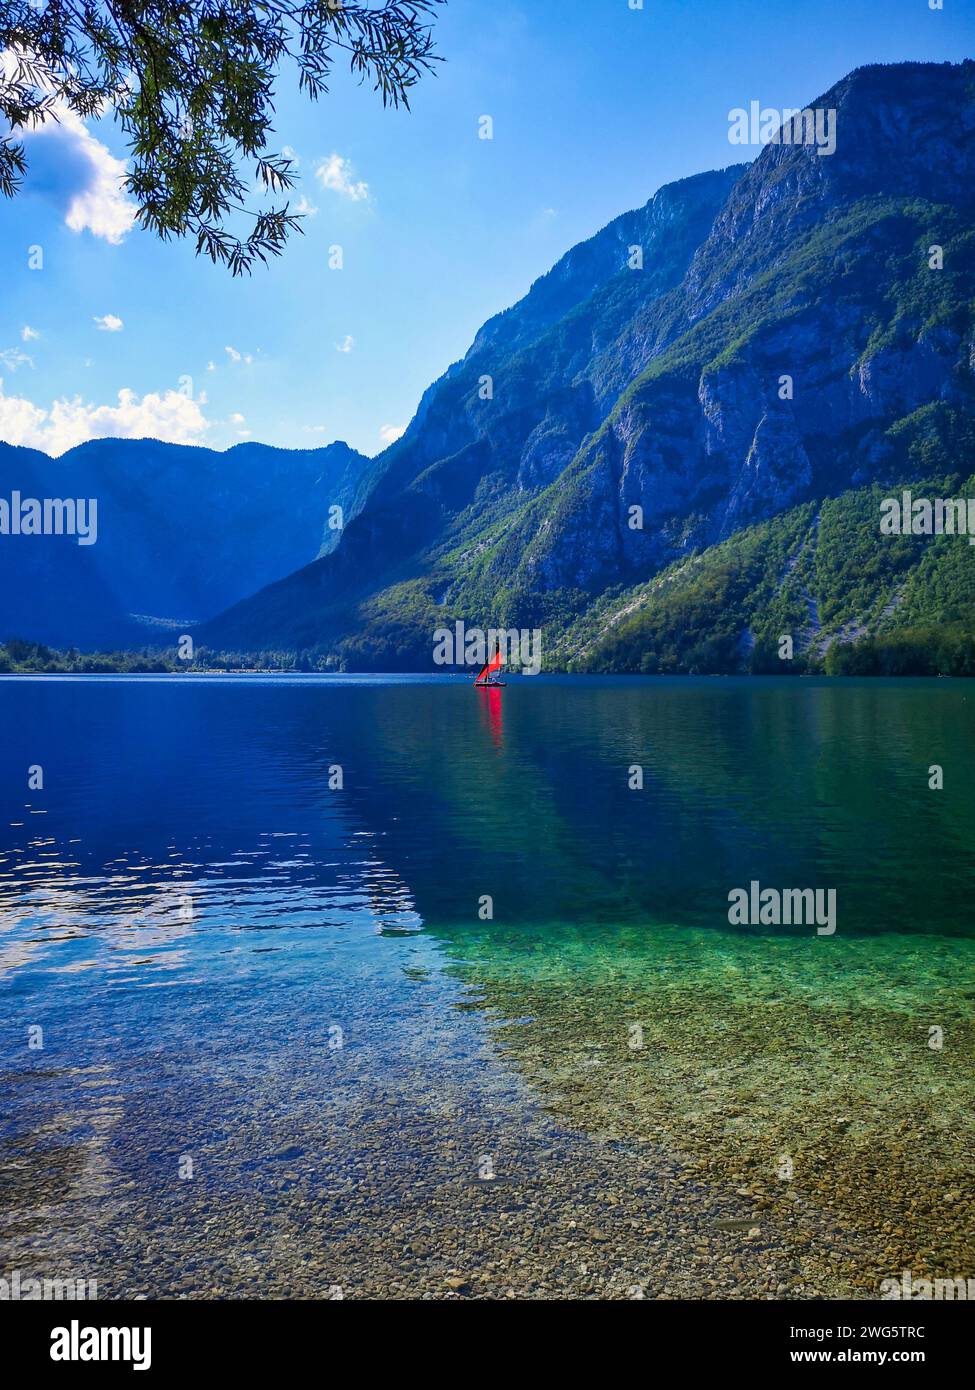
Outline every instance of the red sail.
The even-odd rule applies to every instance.
[[[481,670],[476,679],[475,684],[482,682],[488,675],[499,669],[503,665],[500,647],[495,654]]]

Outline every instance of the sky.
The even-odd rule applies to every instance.
[[[955,61],[975,55],[975,0],[867,0],[825,0],[806,6],[761,0],[558,0],[451,0],[436,17],[437,49],[445,61],[413,91],[410,112],[390,110],[337,65],[331,93],[315,104],[301,96],[289,68],[278,76],[274,149],[293,151],[302,181],[292,199],[308,209],[303,236],[292,237],[282,259],[242,280],[194,255],[190,243],[162,243],[133,223],[134,209],[121,186],[126,150],[110,117],[85,125],[75,117],[27,139],[31,170],[20,195],[0,202],[0,438],[58,454],[89,437],[151,437],[223,449],[249,439],[290,448],[318,447],[339,439],[372,456],[404,430],[424,389],[465,352],[482,322],[518,299],[565,251],[623,211],[643,204],[664,183],[757,154],[729,142],[729,112],[754,100],[777,109],[808,105],[851,69],[870,62]],[[342,269],[330,269],[329,247],[342,246]],[[493,119],[493,139],[478,138],[485,114]]]

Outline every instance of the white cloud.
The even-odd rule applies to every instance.
[[[234,347],[229,345],[225,347],[225,351],[233,364],[242,362],[246,365],[252,364],[253,360],[252,355],[242,353]]]
[[[126,196],[123,183],[127,170],[124,161],[115,157],[106,146],[93,136],[81,118],[59,102],[55,108],[57,122],[49,120],[29,136],[29,143],[39,140],[57,141],[64,147],[65,163],[79,168],[85,173],[81,186],[66,190],[65,222],[70,229],[79,233],[86,230],[112,244],[119,244],[133,227],[138,206]]]
[[[32,367],[34,366],[32,358],[17,348],[0,349],[0,365],[11,371],[16,371],[18,367],[26,365]]]
[[[109,437],[124,438],[154,438],[166,442],[188,444],[200,442],[209,425],[198,402],[178,391],[168,390],[163,393],[148,393],[140,398],[127,387],[119,391],[117,405],[98,405],[83,401],[81,397],[59,399],[46,409],[25,398],[5,395],[0,379],[0,439],[12,444],[30,446],[56,456],[86,440]]]
[[[369,187],[367,183],[354,180],[351,162],[334,152],[328,158],[320,161],[315,169],[315,174],[325,189],[329,189],[353,201],[363,201],[369,198]]]
[[[76,232],[85,230],[114,244],[119,244],[134,225],[138,205],[127,196],[124,186],[127,169],[125,162],[115,157],[107,147],[93,135],[81,117],[61,101],[56,101],[43,124],[25,132],[30,167],[41,165],[41,187],[62,209],[67,227]],[[18,54],[9,48],[0,52],[0,80],[11,80],[19,61]],[[26,188],[32,188],[29,174]]]
[[[336,344],[336,350],[341,353],[346,354],[350,353],[353,349],[355,342],[353,336],[346,334],[341,343]]]
[[[216,372],[216,365],[211,359],[207,364],[206,372]]]
[[[313,217],[317,215],[319,211],[318,207],[311,204],[311,203],[303,193],[295,205],[294,210],[295,214],[307,217]]]
[[[240,413],[233,413],[230,417],[231,423],[240,426],[246,425],[246,419],[244,415]]]
[[[300,166],[300,158],[294,148],[289,145],[283,145],[281,152],[283,157],[291,161],[292,165],[296,168]]]
[[[29,325],[25,324],[22,329],[21,336],[22,341],[26,343],[40,338],[40,332]]]
[[[123,321],[118,317],[112,314],[107,314],[102,316],[93,316],[93,320],[97,326],[99,330],[113,333],[121,331],[124,327]]]
[[[402,437],[406,430],[406,425],[400,426],[386,424],[381,427],[379,433],[380,437],[385,444],[390,444]]]

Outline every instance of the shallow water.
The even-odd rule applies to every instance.
[[[973,1118],[975,691],[968,682],[537,679],[482,693],[447,678],[241,678],[0,680],[5,738],[0,756],[0,1272],[85,1273],[106,1294],[461,1296],[876,1296],[880,1278],[901,1272],[975,1275],[972,1226]],[[835,889],[837,929],[728,926],[728,891],[755,880],[765,886]],[[28,766],[43,767],[44,790],[27,790]],[[944,790],[928,788],[931,765],[944,767]]]

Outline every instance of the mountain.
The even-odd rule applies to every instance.
[[[604,383],[617,341],[641,308],[678,285],[744,165],[698,176],[662,188],[643,208],[622,215],[587,242],[570,250],[517,305],[484,324],[467,355],[427,390],[405,435],[372,463],[364,484],[370,494],[360,516],[346,529],[333,556],[241,607],[242,622],[228,616],[204,630],[247,645],[271,634],[312,646],[325,636],[317,590],[326,590],[328,608],[350,597],[357,604],[365,576],[387,577],[430,545],[507,516],[563,475],[588,432],[598,427],[612,398]],[[333,630],[356,628],[355,607],[326,625]],[[642,249],[643,269],[631,271],[626,264],[633,246]],[[306,613],[305,589],[314,600]]]
[[[434,628],[462,617],[469,625],[541,627],[550,664],[643,669],[663,592],[655,577],[728,573],[743,553],[766,547],[762,583],[730,591],[705,584],[691,647],[670,644],[667,669],[752,669],[764,649],[754,634],[789,617],[810,653],[912,621],[911,593],[932,623],[973,622],[972,589],[955,570],[973,556],[963,541],[950,540],[951,594],[920,596],[939,564],[907,545],[894,592],[834,573],[821,557],[833,500],[857,521],[855,550],[867,573],[886,573],[892,551],[864,500],[920,478],[963,487],[975,469],[971,430],[975,383],[975,62],[960,64],[901,64],[857,69],[812,105],[836,110],[836,150],[825,156],[810,144],[769,143],[753,163],[672,184],[568,254],[513,308],[484,325],[467,355],[427,391],[405,436],[369,466],[362,485],[368,496],[333,552],[236,605],[201,628],[200,639],[221,649],[300,648],[351,668],[430,668]],[[809,603],[830,611],[824,634],[806,640]],[[642,247],[643,269],[631,268],[633,246]],[[943,269],[932,266],[933,247],[942,247]]]
[[[728,540],[674,563],[639,585],[608,591],[560,633],[550,659],[567,670],[650,674],[751,672],[777,674],[824,670],[828,674],[975,674],[975,563],[964,537],[897,536],[878,544],[877,520],[887,488],[877,484],[797,506],[769,520],[736,531]],[[916,496],[975,498],[975,473],[925,478],[921,473],[913,483]],[[909,423],[920,467],[925,447],[949,423],[937,407]],[[975,455],[975,431],[970,420],[960,441],[969,460]],[[792,638],[794,652],[786,663],[779,654],[782,635]]]
[[[0,497],[19,489],[23,497],[97,498],[97,541],[82,546],[69,536],[6,536],[0,539],[0,637],[19,635],[56,645],[125,646],[172,640],[172,628],[192,626],[333,547],[337,531],[328,527],[329,507],[339,505],[352,517],[360,503],[358,484],[368,460],[340,442],[321,449],[290,451],[246,442],[224,452],[147,440],[106,439],[85,443],[54,459],[37,451],[0,444]]]

